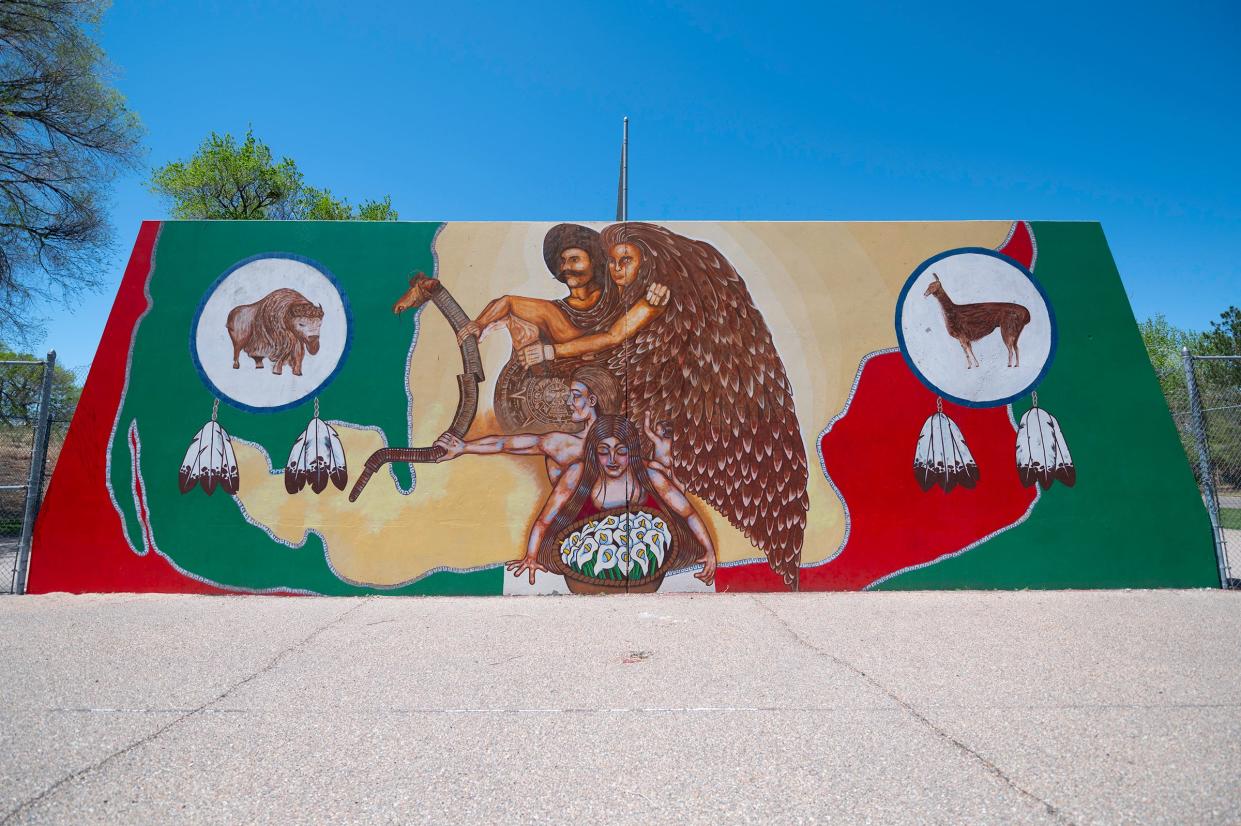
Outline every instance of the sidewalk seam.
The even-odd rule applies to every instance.
[[[364,597],[337,616],[305,637],[280,651],[265,665],[229,687],[215,697],[181,715],[149,734],[107,755],[90,765],[64,776],[38,794],[19,804],[0,819],[0,826],[11,822],[20,815],[50,797],[64,786],[101,768],[115,759],[153,741],[178,724],[202,713],[228,697],[239,689],[272,670],[288,657],[310,643],[317,637],[342,621],[375,597]]]
[[[1021,786],[994,763],[936,724],[901,696],[849,661],[820,647],[803,637],[773,608],[757,595],[751,595],[752,599],[768,612],[795,641],[819,655],[861,677],[896,703],[912,717],[937,736],[980,764],[1005,785],[1029,800],[1041,806],[1047,814],[1066,824],[1072,824],[1073,820],[1051,803]]]

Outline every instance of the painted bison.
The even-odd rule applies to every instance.
[[[270,360],[273,374],[280,375],[285,364],[291,365],[293,375],[302,376],[302,363],[307,350],[312,356],[319,351],[320,330],[324,314],[322,307],[315,305],[295,290],[284,288],[275,290],[255,303],[236,306],[229,313],[226,325],[233,347],[233,369],[239,369],[239,356],[243,351],[254,360],[256,369],[262,369],[264,357]]]

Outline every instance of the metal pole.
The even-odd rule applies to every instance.
[[[628,221],[628,152],[629,130],[629,120],[627,116],[623,120],[622,174],[623,196],[623,210],[622,221]]]
[[[1229,568],[1219,516],[1219,508],[1210,456],[1208,448],[1206,428],[1193,363],[1195,357],[1191,355],[1187,347],[1182,347],[1182,357],[1190,405],[1191,421],[1199,455],[1199,467],[1202,488],[1211,524],[1222,588],[1229,588]]]
[[[623,222],[628,220],[628,181],[627,162],[628,140],[628,126],[629,120],[626,116],[623,120],[623,133],[620,172],[618,190],[616,221]]]
[[[14,593],[25,594],[29,560],[32,544],[34,527],[42,495],[44,469],[49,438],[50,396],[56,358],[55,351],[50,351],[46,359],[41,391],[39,409],[29,473],[21,542],[16,563]]]

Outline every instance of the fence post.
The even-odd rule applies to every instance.
[[[1229,588],[1229,569],[1220,521],[1219,508],[1212,465],[1208,448],[1206,426],[1196,380],[1192,356],[1187,347],[1182,347],[1182,357],[1185,373],[1190,404],[1191,422],[1198,450],[1201,485],[1206,501],[1206,505],[1210,520],[1222,587]]]
[[[39,409],[29,474],[21,541],[16,562],[14,593],[25,594],[29,560],[32,545],[34,525],[41,501],[46,454],[49,441],[50,411],[50,397],[56,357],[55,351],[50,351],[47,355],[41,390]]]

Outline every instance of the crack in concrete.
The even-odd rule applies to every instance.
[[[249,683],[271,671],[289,656],[295,653],[310,643],[317,637],[342,621],[375,597],[364,597],[334,618],[305,637],[279,652],[264,666],[226,689],[215,697],[184,713],[147,735],[107,755],[88,766],[66,775],[36,795],[19,804],[0,819],[0,826],[13,822],[18,816],[42,802],[70,783],[100,769],[117,758],[153,741],[177,725],[203,713]]]
[[[1073,820],[1051,803],[1020,785],[996,764],[932,721],[909,702],[862,669],[845,659],[809,641],[796,631],[777,611],[756,595],[751,595],[752,599],[772,616],[787,634],[803,647],[860,677],[884,694],[935,735],[984,767],[986,771],[1023,797],[1037,804],[1049,815],[1062,823],[1073,824]]]

